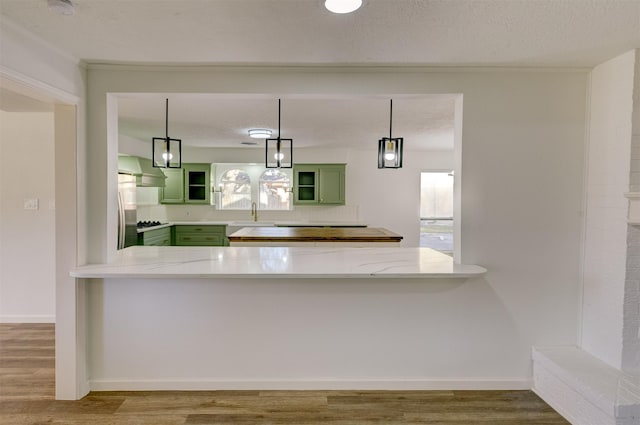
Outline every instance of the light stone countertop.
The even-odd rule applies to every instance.
[[[211,225],[218,225],[231,226],[235,228],[263,226],[284,227],[367,227],[367,223],[347,221],[306,221],[284,220],[270,220],[254,222],[250,220],[197,220],[193,221],[170,221],[157,226],[153,226],[137,229],[138,234],[148,231],[176,225],[198,225],[202,226]]]
[[[118,251],[113,261],[108,263],[80,266],[71,271],[71,276],[78,278],[284,278],[467,278],[484,274],[487,270],[480,266],[455,264],[451,257],[428,248],[374,247],[369,248],[313,247],[176,247],[134,246]]]

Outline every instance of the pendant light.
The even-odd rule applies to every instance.
[[[170,138],[168,134],[168,99],[166,99],[166,106],[165,137],[163,138],[154,137],[152,140],[152,166],[158,168],[181,168],[181,139]]]
[[[275,139],[266,138],[265,163],[265,168],[293,168],[292,147],[292,139],[285,139],[281,138],[281,101],[279,98],[278,103],[278,137]]]
[[[384,137],[378,141],[378,168],[402,168],[403,154],[403,138],[392,138],[392,114],[393,104],[392,98],[390,101],[390,112],[389,137]]]

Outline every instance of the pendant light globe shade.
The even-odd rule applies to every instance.
[[[361,7],[363,2],[362,0],[325,0],[325,7],[330,11],[334,13],[341,14],[351,13]]]

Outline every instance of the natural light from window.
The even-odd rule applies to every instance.
[[[259,208],[266,210],[289,210],[291,207],[291,180],[288,175],[277,169],[268,169],[261,174],[260,181]]]
[[[452,172],[439,172],[421,172],[421,178],[420,219],[421,223],[420,228],[420,247],[428,247],[440,251],[449,255],[453,255],[453,190],[454,176]]]
[[[251,209],[251,180],[249,174],[242,170],[238,169],[232,169],[223,173],[220,179],[220,209]]]

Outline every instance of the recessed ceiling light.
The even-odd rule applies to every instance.
[[[75,8],[73,4],[70,0],[48,0],[48,4],[49,10],[55,13],[67,16],[73,15],[75,12]]]
[[[325,6],[330,12],[341,14],[350,13],[356,10],[362,6],[363,0],[325,0]]]
[[[250,129],[249,128],[248,133],[251,138],[264,139],[271,137],[272,133],[273,132],[269,129]]]

